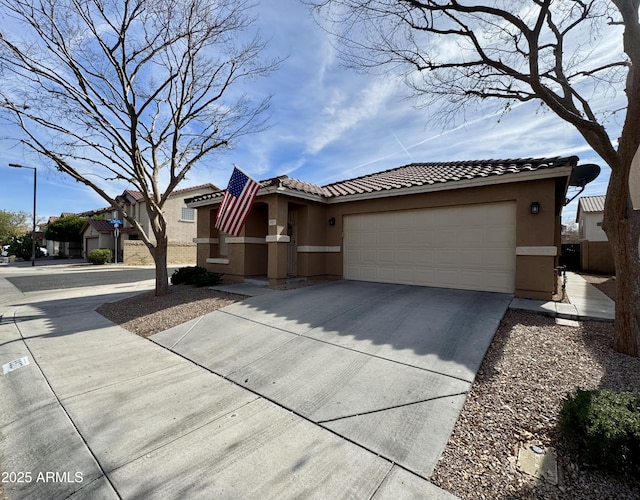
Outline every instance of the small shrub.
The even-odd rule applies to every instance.
[[[99,249],[95,249],[90,252],[87,256],[87,261],[92,264],[97,265],[102,265],[107,263],[111,261],[112,257],[112,251],[109,249],[101,248]]]
[[[209,286],[213,286],[219,284],[222,280],[222,274],[209,272],[204,272],[206,273],[195,275],[192,284],[198,287]]]
[[[566,440],[569,451],[575,458],[589,466],[608,472],[618,472],[622,473],[640,471],[640,399],[632,394],[607,390],[585,391],[579,389],[565,399],[559,417],[559,428]]]
[[[175,270],[172,275],[170,279],[171,283],[175,285],[180,284],[192,284],[196,276],[205,274],[208,272],[205,268],[197,266],[190,266],[186,267],[183,267]]]
[[[215,285],[221,283],[222,274],[208,272],[205,268],[198,266],[190,266],[176,269],[173,273],[170,279],[173,285],[184,284],[194,285],[198,287]]]

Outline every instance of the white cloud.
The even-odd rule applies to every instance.
[[[342,138],[350,131],[352,136],[358,133],[354,129],[359,126],[366,126],[366,122],[377,118],[389,103],[389,99],[393,97],[397,86],[394,84],[379,80],[373,80],[367,87],[358,92],[347,93],[339,89],[333,89],[328,105],[318,117],[307,139],[307,152],[311,154],[317,154],[329,145]]]
[[[252,80],[245,89],[249,95],[273,95],[269,128],[260,134],[241,138],[228,155],[213,155],[192,171],[181,187],[211,182],[220,187],[226,187],[234,163],[256,178],[263,179],[287,174],[308,182],[322,184],[392,168],[415,161],[421,162],[565,155],[577,154],[583,163],[599,163],[603,168],[602,175],[585,189],[585,194],[603,194],[608,178],[608,168],[585,144],[584,138],[549,111],[543,113],[535,102],[517,106],[504,115],[495,114],[500,103],[469,110],[462,125],[443,125],[434,119],[430,108],[415,109],[406,98],[408,92],[398,78],[389,74],[362,75],[342,67],[326,33],[315,24],[305,6],[297,0],[260,1],[258,13],[262,35],[270,43],[267,56],[285,57],[280,70],[267,79]],[[607,61],[607,54],[619,53],[620,39],[604,38],[591,55],[590,63]],[[594,106],[602,110],[612,107],[611,94],[595,95]],[[57,208],[53,213],[67,210],[65,196],[57,196]],[[618,137],[619,123],[613,118],[609,124],[612,137]],[[103,205],[93,196],[87,196],[86,205]],[[624,92],[619,92],[613,105],[624,104]],[[458,50],[450,40],[442,51]],[[575,209],[575,202],[565,209],[565,214]]]

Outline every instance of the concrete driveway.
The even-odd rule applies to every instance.
[[[248,299],[153,336],[151,340],[175,352],[308,421],[318,425],[426,479],[430,477],[451,433],[480,364],[511,299],[511,295],[363,282],[338,281],[286,291],[271,291]]]
[[[0,471],[14,474],[1,492],[10,500],[28,498],[229,498],[359,498],[377,500],[404,498],[455,498],[427,481],[452,429],[478,366],[511,297],[503,295],[342,281],[287,291],[258,290],[264,293],[156,335],[149,341],[130,333],[95,312],[97,306],[152,288],[154,281],[23,292],[6,280],[16,274],[0,270]],[[44,271],[23,270],[36,276]]]

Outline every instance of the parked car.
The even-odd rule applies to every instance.
[[[3,257],[7,257],[8,255],[8,253],[9,245],[4,245],[2,246],[1,255]]]
[[[46,247],[38,247],[36,250],[36,256],[41,257],[46,257],[49,255],[48,251]]]

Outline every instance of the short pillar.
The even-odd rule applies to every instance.
[[[268,201],[269,209],[269,230],[266,239],[268,247],[268,276],[270,286],[276,286],[284,283],[287,276],[287,244],[291,239],[286,233],[288,213],[288,202],[277,196],[275,196]]]

